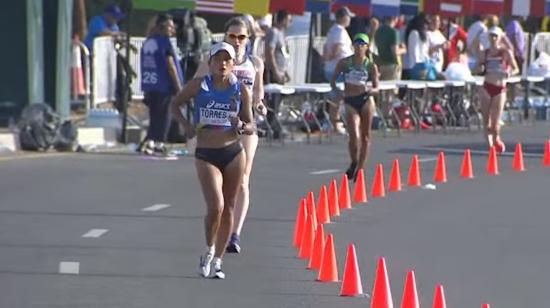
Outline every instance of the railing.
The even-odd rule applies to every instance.
[[[84,104],[87,111],[91,108],[91,76],[90,53],[86,45],[79,41],[73,41],[72,66],[72,83],[73,87],[72,94],[72,101],[78,101],[80,96],[84,96]],[[83,77],[83,80],[79,79]]]

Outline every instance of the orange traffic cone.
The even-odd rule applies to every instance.
[[[388,277],[385,262],[385,258],[381,257],[378,262],[377,272],[376,273],[373,291],[372,290],[371,308],[393,308],[393,302],[391,293],[391,289]]]
[[[412,270],[407,273],[404,290],[401,304],[401,308],[420,308],[420,306],[416,286],[414,270],[413,272]]]
[[[321,266],[322,256],[323,256],[324,242],[325,238],[324,237],[324,228],[322,224],[319,224],[316,231],[315,236],[315,237],[312,249],[310,261],[308,265],[308,269],[310,269],[319,270]]]
[[[306,203],[307,215],[312,214],[313,222],[313,230],[316,230],[318,221],[317,216],[315,205],[315,198],[313,192],[309,192],[307,196]]]
[[[313,214],[309,214],[307,218],[302,240],[298,256],[301,259],[309,259],[311,255],[312,248],[314,240],[314,237]]]
[[[331,217],[340,216],[339,205],[338,194],[338,190],[336,180],[333,179],[329,187],[328,197],[329,211]]]
[[[490,148],[490,150],[489,157],[487,167],[487,171],[489,175],[498,175],[499,173],[498,163],[496,149],[494,146]]]
[[[308,213],[313,213],[315,209],[315,198],[314,193],[310,191],[307,196],[307,200],[306,205],[307,203],[307,209]]]
[[[474,176],[472,164],[470,149],[466,149],[465,151],[461,169],[461,177],[463,178],[470,179],[474,178]]]
[[[415,187],[420,187],[421,185],[421,179],[418,155],[414,155],[412,159],[411,165],[409,169],[408,180],[408,186]]]
[[[482,308],[490,308],[490,305],[487,303],[486,303],[482,305]]]
[[[401,191],[402,187],[401,182],[400,168],[398,159],[395,159],[392,166],[391,175],[390,173],[389,190],[390,192],[394,192]]]
[[[321,266],[317,280],[321,282],[338,282],[338,274],[336,257],[334,247],[334,242],[332,234],[328,234],[324,249]]]
[[[446,308],[446,303],[444,294],[444,290],[442,285],[437,285],[436,288],[434,297],[433,308]]]
[[[371,191],[372,196],[376,198],[381,197],[385,197],[385,185],[383,173],[383,167],[380,163],[377,167],[373,184],[372,193]]]
[[[525,171],[523,156],[522,146],[521,143],[517,143],[515,150],[514,158],[513,163],[513,169],[518,172]]]
[[[355,184],[354,198],[354,202],[359,203],[365,203],[367,202],[367,198],[366,187],[364,177],[364,172],[362,168],[358,170],[357,180]]]
[[[346,174],[344,174],[342,178],[341,184],[339,192],[339,203],[340,209],[348,209],[352,208],[351,203],[351,198],[349,188],[349,184],[348,179]]]
[[[341,287],[340,296],[357,296],[362,294],[363,292],[362,284],[357,259],[355,248],[354,244],[349,244],[348,248],[346,261],[344,270],[344,274]]]
[[[304,230],[304,224],[305,226],[307,216],[306,201],[304,198],[302,198],[299,206],[295,226],[293,243],[294,247],[299,248],[300,248]]]
[[[318,222],[319,224],[330,223],[330,215],[328,205],[328,199],[326,187],[327,186],[323,185],[320,190],[318,203],[317,206],[317,216]]]
[[[548,167],[550,167],[550,140],[546,140],[548,141],[545,143],[544,155],[543,162],[543,166]]]
[[[438,158],[434,176],[434,181],[439,183],[443,183],[447,182],[445,156],[443,152],[439,152]]]

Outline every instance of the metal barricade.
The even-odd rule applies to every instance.
[[[72,97],[72,101],[79,101],[79,97],[82,96],[83,98],[83,103],[87,111],[91,108],[91,93],[90,82],[91,84],[90,71],[91,68],[90,63],[90,53],[86,45],[79,41],[73,41],[72,45],[73,51],[72,55],[73,57],[73,65],[72,70],[78,70],[71,74],[73,86]],[[73,90],[76,88],[75,84],[80,82],[79,78],[81,78],[75,74],[83,74],[83,93]]]

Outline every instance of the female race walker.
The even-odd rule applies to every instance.
[[[490,47],[479,55],[479,61],[475,71],[483,73],[485,77],[483,86],[480,91],[481,109],[485,133],[485,137],[488,143],[489,147],[495,146],[496,151],[500,153],[505,152],[505,145],[502,141],[500,135],[500,121],[507,94],[506,79],[511,75],[517,74],[519,70],[510,49],[503,46],[500,43],[503,32],[499,27],[493,27],[488,30],[490,43]]]
[[[353,40],[354,54],[339,61],[337,65],[331,81],[331,87],[336,90],[336,80],[340,74],[344,74],[344,102],[345,104],[347,128],[349,136],[349,152],[351,160],[351,164],[346,172],[348,178],[355,181],[359,169],[364,167],[367,157],[370,144],[370,139],[372,120],[375,109],[375,103],[371,93],[377,91],[379,79],[377,66],[368,58],[369,44],[369,37],[364,33],[359,33],[354,36]],[[372,81],[372,86],[367,85],[367,81]]]
[[[251,32],[249,23],[242,17],[234,17],[227,22],[225,26],[225,41],[233,46],[236,52],[236,57],[233,72],[241,83],[245,85],[252,94],[252,100],[253,110],[258,114],[266,116],[267,109],[263,103],[264,92],[263,85],[263,79],[264,65],[263,61],[247,52]],[[246,161],[245,170],[239,190],[234,213],[235,221],[229,243],[227,247],[227,252],[232,253],[238,253],[241,251],[240,240],[241,231],[248,211],[250,200],[249,181],[254,158],[258,144],[258,136],[255,132],[254,134],[241,136],[241,142],[244,148],[246,155]],[[202,62],[198,69],[195,77],[204,76],[208,71],[208,63]]]
[[[223,280],[225,276],[221,268],[222,260],[233,224],[233,213],[239,186],[242,180],[246,162],[245,154],[239,138],[239,134],[251,134],[255,132],[249,91],[247,87],[241,85],[233,73],[235,54],[234,47],[226,43],[219,43],[214,45],[210,51],[209,62],[209,74],[205,77],[192,79],[175,98],[172,106],[174,115],[185,128],[186,132],[191,139],[196,131],[197,141],[197,147],[195,151],[195,165],[207,207],[207,213],[205,219],[206,252],[200,258],[199,274],[204,277],[212,276]],[[194,127],[188,120],[184,118],[180,111],[183,104],[187,104],[194,97]]]

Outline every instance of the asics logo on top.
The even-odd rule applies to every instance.
[[[211,100],[206,106],[206,108],[210,109],[212,108],[217,109],[230,110],[231,108],[231,104],[227,103],[221,103]]]

